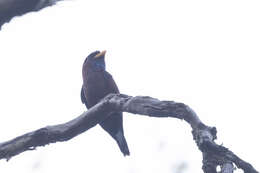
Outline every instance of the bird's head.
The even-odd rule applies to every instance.
[[[104,58],[105,58],[106,51],[105,50],[103,51],[97,51],[93,52],[87,56],[87,57],[83,65],[83,67],[86,66],[88,68],[90,68],[96,71],[105,70],[105,62]]]

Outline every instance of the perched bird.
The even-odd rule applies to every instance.
[[[83,85],[81,91],[81,99],[88,109],[96,104],[103,98],[107,95],[111,93],[119,93],[118,87],[110,74],[106,70],[105,62],[104,58],[105,58],[106,51],[95,51],[88,56],[84,62],[82,71],[83,79]],[[126,140],[124,136],[123,125],[123,118],[121,112],[116,112],[111,115],[103,121],[99,123],[103,129],[107,132],[114,138],[118,145],[121,151],[125,156],[130,154]]]

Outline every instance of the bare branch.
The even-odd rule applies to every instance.
[[[211,127],[204,125],[194,111],[185,104],[172,101],[161,101],[155,98],[140,96],[134,97],[121,94],[110,94],[89,110],[78,117],[66,123],[52,126],[48,126],[23,135],[9,141],[0,144],[0,159],[10,159],[11,157],[28,150],[32,150],[39,146],[43,146],[47,144],[58,142],[66,141],[80,134],[93,127],[114,112],[126,112],[154,117],[170,117],[184,120],[191,125],[193,138],[203,155],[203,171],[206,173],[217,173],[216,168],[219,164],[221,166],[222,172],[229,173],[233,173],[233,163],[239,168],[243,169],[245,173],[258,173],[250,164],[242,160],[231,151],[223,146],[218,145],[214,142],[217,132],[215,127]]]
[[[0,29],[1,31],[1,26],[5,23],[9,22],[12,18],[16,16],[20,16],[29,12],[36,11],[38,11],[46,7],[51,6],[57,4],[55,3],[62,0],[0,0]]]

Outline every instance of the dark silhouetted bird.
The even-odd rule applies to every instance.
[[[83,65],[82,73],[83,77],[83,85],[81,91],[81,99],[88,109],[96,104],[103,98],[107,95],[111,93],[119,93],[118,87],[110,74],[106,71],[104,58],[105,58],[106,51],[95,51],[88,56],[85,61]],[[125,156],[130,154],[126,140],[124,136],[123,125],[123,118],[121,112],[111,114],[108,118],[103,121],[99,123],[103,129],[111,135],[116,141],[121,151]]]

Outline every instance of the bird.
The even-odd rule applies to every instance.
[[[111,74],[106,71],[105,57],[106,51],[95,51],[88,55],[83,64],[82,72],[83,82],[81,93],[81,100],[84,105],[89,109],[95,105],[103,98],[107,95],[111,93],[119,93],[119,90]],[[124,135],[123,124],[123,116],[122,112],[115,112],[109,116],[103,121],[98,124],[117,142],[120,149],[124,156],[130,155],[129,149]]]

